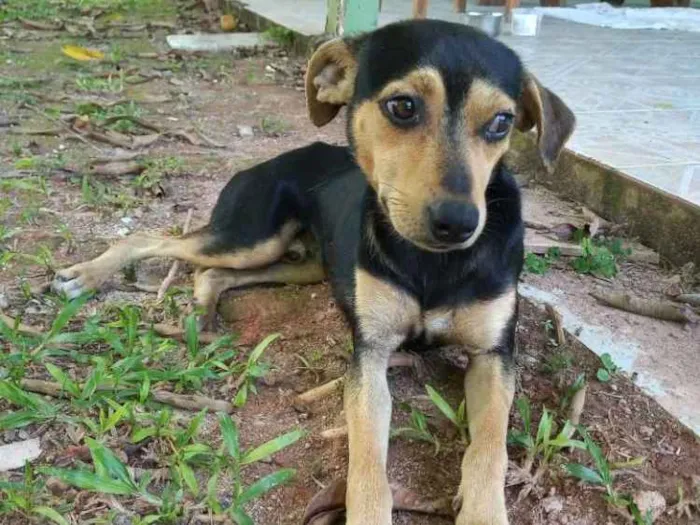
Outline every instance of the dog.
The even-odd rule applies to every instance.
[[[256,283],[310,283],[328,279],[352,330],[355,351],[346,375],[344,403],[348,429],[349,459],[346,499],[348,525],[390,525],[393,499],[385,472],[392,405],[385,372],[390,355],[406,342],[421,338],[430,343],[461,345],[469,355],[465,392],[471,442],[463,458],[461,481],[455,503],[457,525],[508,524],[504,487],[507,464],[506,436],[514,389],[514,353],[517,312],[516,286],[523,265],[523,228],[519,188],[503,162],[513,130],[536,130],[538,150],[545,166],[552,167],[575,127],[575,117],[563,101],[537,81],[509,47],[468,26],[433,20],[403,21],[363,34],[329,40],[318,47],[309,60],[305,81],[308,113],[315,126],[326,126],[345,106],[349,148],[318,143],[291,151],[234,176],[222,191],[207,226],[176,239],[132,234],[94,260],[59,271],[54,288],[73,296],[100,285],[123,265],[147,257],[174,257],[196,264],[194,296],[210,316],[223,289]],[[318,257],[289,257],[309,237],[318,244]]]

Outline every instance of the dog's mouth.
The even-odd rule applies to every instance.
[[[437,253],[443,253],[465,249],[471,246],[476,240],[480,232],[477,230],[468,238],[461,242],[455,243],[451,243],[441,242],[430,235],[427,231],[421,235],[412,235],[404,232],[402,228],[393,221],[388,202],[388,198],[382,195],[379,199],[380,208],[386,219],[393,229],[399,236],[420,249],[425,251]]]

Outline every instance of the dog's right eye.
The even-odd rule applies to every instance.
[[[416,123],[418,119],[418,105],[416,100],[408,96],[397,96],[384,101],[384,110],[391,121],[398,125],[403,126],[410,125]]]

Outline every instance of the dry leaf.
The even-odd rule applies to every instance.
[[[549,231],[551,233],[559,240],[566,241],[573,239],[574,234],[577,229],[575,225],[568,223],[560,223],[550,228]]]
[[[238,21],[233,15],[228,14],[220,16],[220,26],[223,31],[232,31],[236,28]]]
[[[105,56],[103,52],[95,49],[84,48],[79,46],[69,45],[63,45],[62,50],[63,54],[72,58],[79,61],[83,61],[102,60]]]

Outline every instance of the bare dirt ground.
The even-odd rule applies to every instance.
[[[314,140],[344,143],[343,116],[320,131],[308,123],[300,84],[303,62],[278,49],[242,54],[195,55],[168,52],[164,39],[169,29],[142,21],[165,22],[179,28],[216,30],[218,17],[176,2],[174,10],[151,10],[134,19],[128,10],[118,18],[108,9],[80,12],[79,16],[101,27],[106,16],[110,28],[96,33],[67,23],[58,30],[39,29],[15,17],[4,21],[0,35],[0,310],[27,323],[47,329],[61,303],[41,288],[54,270],[97,255],[115,240],[134,231],[177,232],[190,208],[194,211],[193,227],[204,224],[221,188],[236,170]],[[260,443],[298,427],[308,434],[269,460],[255,465],[244,474],[249,480],[283,467],[297,469],[295,479],[246,505],[247,512],[258,525],[299,525],[307,503],[320,487],[346,475],[345,439],[323,440],[319,432],[343,425],[342,402],[339,392],[301,411],[293,407],[295,395],[342,375],[351,349],[350,335],[325,285],[235,291],[228,293],[221,306],[224,333],[237,334],[236,346],[245,352],[271,332],[282,334],[264,355],[272,370],[257,382],[257,393],[233,413],[243,448]],[[614,488],[627,495],[644,490],[660,492],[668,503],[654,523],[698,523],[700,448],[697,438],[620,373],[607,382],[595,380],[601,360],[570,337],[563,346],[552,343],[551,319],[537,308],[521,300],[517,364],[519,380],[515,399],[529,398],[535,429],[543,407],[555,412],[560,426],[566,418],[565,391],[582,372],[590,382],[581,422],[601,446],[610,463],[616,463]],[[424,353],[424,371],[397,369],[389,372],[394,408],[392,428],[408,427],[412,409],[426,415],[431,442],[394,437],[389,454],[389,478],[427,498],[451,497],[457,489],[464,445],[455,428],[426,396],[425,384],[433,385],[455,409],[462,398],[465,360],[453,353]],[[530,494],[519,500],[522,483],[508,487],[508,507],[513,524],[601,524],[629,522],[605,502],[603,490],[570,477],[562,467],[567,462],[593,463],[587,453],[577,450],[556,455]],[[134,289],[134,282],[159,285],[171,261],[149,261],[138,266],[135,275],[118,275],[79,313],[75,326],[93,314],[108,312],[115,306],[141,305],[146,321],[175,323],[186,310],[190,267],[180,273],[175,294],[158,303],[154,294]],[[129,499],[64,487],[41,497],[44,504],[59,507],[69,523],[139,523],[143,508]],[[40,438],[43,451],[37,465],[74,467],[90,461],[74,453],[85,442],[58,420],[0,431],[0,443],[11,443],[32,437]],[[579,276],[566,264],[558,261],[546,276],[524,275],[524,279],[544,287],[569,286],[578,279],[619,288],[653,279],[660,283],[676,273],[655,268],[639,277],[639,265],[625,263],[617,277],[605,280]],[[104,436],[111,448],[129,450],[121,456],[132,469],[168,468],[153,441],[137,447],[130,442],[131,422],[127,421]],[[103,175],[96,159],[119,158],[138,153],[136,174]],[[6,492],[0,496],[0,524],[46,523],[41,517],[9,506]],[[62,54],[60,45],[68,43],[98,48],[106,54],[103,61],[78,62]],[[231,400],[237,393],[232,381],[205,381],[200,392],[216,399]],[[200,497],[187,493],[178,516],[157,522],[194,523],[198,520],[187,508],[207,508]],[[448,524],[452,519],[413,513],[396,513],[395,524]],[[51,379],[40,363],[29,361],[22,373],[25,378]],[[118,148],[116,141],[162,135],[150,146]],[[221,439],[210,416],[200,437],[216,447]],[[513,475],[525,459],[522,447],[509,446]],[[681,486],[692,514],[673,513],[671,508],[678,500]],[[1,334],[0,347],[6,360],[18,350]],[[78,364],[61,361],[75,378],[85,377]],[[0,474],[9,481],[22,480],[22,471]],[[0,408],[8,414],[18,409],[3,398]],[[511,425],[521,429],[523,421],[514,408]],[[111,118],[125,114],[141,119],[124,122]],[[669,322],[660,322],[670,333],[681,329]],[[198,466],[197,475],[206,480],[206,467]],[[4,380],[10,367],[3,362],[0,371]],[[111,132],[111,144],[96,137]]]

